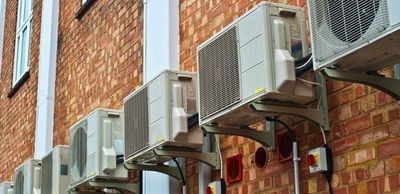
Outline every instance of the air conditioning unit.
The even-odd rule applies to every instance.
[[[367,72],[377,70],[400,62],[400,15],[399,11],[400,5],[400,0],[354,0],[350,1],[346,0],[309,0],[309,6],[311,25],[313,53],[314,57],[314,68],[318,69],[329,66],[335,65],[343,70]]]
[[[152,150],[158,148],[171,146],[174,147],[181,147],[199,149],[203,142],[203,136],[202,132],[198,126],[190,128],[191,121],[197,121],[196,82],[196,74],[191,73],[166,70],[150,82],[128,96],[124,100],[125,124],[125,161],[129,161],[153,163],[160,163],[164,159],[154,157]]]
[[[41,168],[42,166],[41,175],[42,179],[41,184],[41,192],[44,194],[54,194],[52,193],[61,194],[68,194],[69,168],[69,150],[68,146],[63,146],[59,145],[54,148],[51,153],[50,153],[42,159],[42,163]]]
[[[265,119],[249,109],[249,103],[256,101],[288,102],[303,105],[311,101],[314,95],[311,85],[297,80],[295,70],[295,60],[304,58],[308,53],[307,37],[304,10],[300,8],[272,3],[262,2],[205,42],[198,47],[197,54],[199,79],[200,125],[211,123],[229,126],[247,126]]]
[[[2,182],[0,185],[0,194],[13,194],[13,183],[9,182]]]
[[[31,159],[25,162],[15,170],[13,179],[14,185],[14,194],[40,194],[41,192],[40,188],[41,182],[41,169],[40,160]]]
[[[101,109],[97,109],[89,114],[76,124],[70,128],[70,142],[69,146],[70,150],[70,185],[71,189],[76,189],[85,190],[88,185],[88,180],[105,179],[110,180],[114,180],[118,179],[125,180],[127,179],[127,173],[122,164],[119,166],[117,160],[123,161],[122,154],[123,156],[123,112],[118,110]]]

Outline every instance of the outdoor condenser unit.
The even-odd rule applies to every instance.
[[[123,155],[123,112],[118,110],[101,109],[99,108],[89,114],[70,129],[70,185],[71,189],[86,188],[88,180],[107,179],[105,180],[116,179],[127,179],[127,172],[123,166],[117,165],[117,159]],[[124,169],[121,173],[120,169]]]
[[[13,194],[13,183],[9,182],[2,182],[0,185],[0,194]]]
[[[284,5],[263,2],[258,5],[198,47],[197,53],[199,81],[200,124],[216,124],[228,126],[247,126],[264,119],[249,108],[250,102],[259,101],[288,102],[303,105],[311,101],[314,95],[312,86],[296,79],[295,66],[295,60],[303,58],[308,54],[306,27],[303,9]]]
[[[124,100],[125,124],[125,161],[143,162],[152,163],[160,163],[161,158],[154,157],[152,150],[163,147],[181,147],[197,149],[201,147],[203,140],[202,132],[199,127],[193,127],[189,128],[190,118],[197,120],[196,87],[196,74],[192,73],[166,70],[150,82],[128,96]]]
[[[308,0],[309,4],[314,60],[314,68],[319,69],[325,67],[334,65],[344,70],[363,72],[374,71],[400,62],[400,0],[395,0]]]
[[[42,172],[41,178],[42,176],[41,187],[41,194],[68,194],[69,172],[69,150],[68,146],[63,146],[59,145],[52,150],[49,154],[42,159],[42,163],[41,168],[42,166],[41,174]]]
[[[13,179],[14,185],[14,194],[37,194],[41,193],[40,189],[41,181],[41,171],[40,160],[30,159],[25,162],[15,170]]]

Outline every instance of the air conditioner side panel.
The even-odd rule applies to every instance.
[[[98,111],[94,111],[87,119],[87,159],[86,170],[87,178],[97,175],[100,173],[99,168],[100,166],[99,161],[100,163],[100,158],[99,154],[101,150],[100,147],[100,143],[101,134],[100,116],[100,112]]]
[[[238,28],[240,65],[242,97],[244,101],[249,98],[261,92],[272,90],[272,84],[268,85],[265,84],[272,81],[273,79],[267,69],[269,62],[267,58],[269,49],[265,47],[268,41],[266,36],[267,6],[264,5],[247,15],[238,22]]]
[[[55,153],[53,156],[53,161],[54,159],[53,166],[53,193],[62,194],[68,194],[68,190],[69,170],[69,148],[65,147],[58,147],[58,149],[55,149]]]
[[[400,6],[400,1],[398,0],[387,0],[388,9],[389,13],[389,18],[390,26],[394,26],[400,24],[400,14],[399,10]]]
[[[151,82],[148,87],[149,97],[149,118],[150,125],[149,129],[150,145],[156,144],[165,140],[169,140],[169,132],[166,127],[169,127],[169,124],[167,115],[168,111],[167,104],[168,98],[167,100],[168,95],[166,89],[166,84],[167,74],[163,74],[156,79]]]

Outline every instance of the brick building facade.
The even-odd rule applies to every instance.
[[[94,2],[79,20],[74,18],[81,5],[81,1],[60,0],[54,122],[54,145],[69,143],[68,128],[96,107],[121,108],[123,98],[143,84],[143,0],[99,0]],[[327,85],[329,105],[330,131],[327,136],[334,153],[334,174],[332,184],[335,193],[391,193],[400,192],[400,108],[399,103],[379,90],[362,85],[336,81],[328,81]],[[0,179],[11,180],[14,168],[33,155],[34,144],[40,34],[41,0],[34,0],[29,77],[12,97],[7,97],[12,85],[17,7],[18,0],[7,1],[0,84],[0,103],[3,107],[0,111],[0,146],[1,156]],[[260,2],[260,0],[179,0],[180,70],[196,71],[196,47]],[[221,141],[221,147],[224,159],[239,153],[243,154],[243,181],[228,186],[228,194],[265,193],[292,193],[294,189],[293,166],[291,162],[280,163],[277,158],[277,152],[270,152],[271,160],[265,170],[256,170],[254,163],[254,153],[260,144],[246,138],[224,136]],[[301,185],[302,193],[328,193],[326,181],[323,176],[309,174],[305,161],[306,150],[323,144],[319,130],[313,124],[294,117],[286,118],[294,128],[299,139],[301,161]],[[186,164],[187,194],[198,194],[198,163],[190,160]],[[306,0],[273,0],[275,2],[305,7]],[[382,72],[392,77],[394,73],[390,68]],[[218,178],[218,173],[214,172],[214,178]]]

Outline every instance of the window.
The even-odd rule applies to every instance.
[[[81,5],[75,16],[76,19],[81,19],[86,12],[88,11],[91,6],[96,0],[82,0],[81,3]]]
[[[82,5],[85,4],[87,0],[82,0]]]
[[[17,20],[16,39],[14,67],[13,80],[13,86],[15,86],[20,80],[29,70],[29,63],[31,35],[32,15],[32,0],[18,0],[18,11]]]
[[[3,51],[3,47],[4,41],[3,43],[4,34],[5,20],[6,4],[6,0],[0,0],[0,76],[1,74],[2,56]]]

